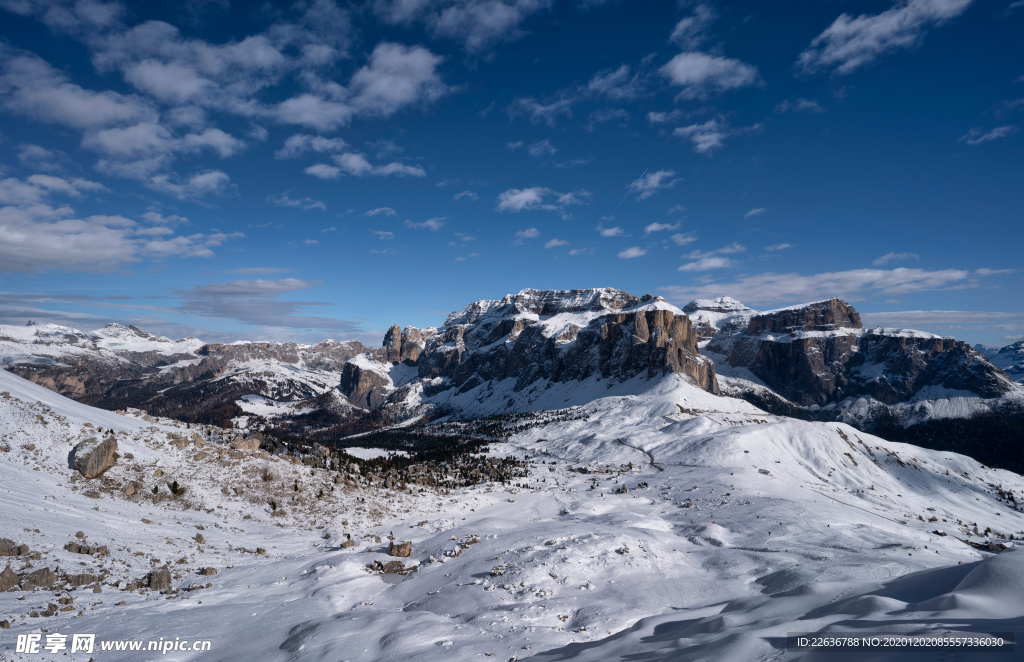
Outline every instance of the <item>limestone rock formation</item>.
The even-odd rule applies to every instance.
[[[99,476],[113,465],[116,459],[117,443],[116,438],[112,435],[104,437],[93,437],[79,443],[72,452],[74,468],[80,472],[85,478],[92,479]]]

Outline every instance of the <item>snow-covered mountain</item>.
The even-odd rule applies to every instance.
[[[763,312],[753,311],[730,299],[722,313],[717,312],[721,300],[691,303],[687,308],[692,320],[735,310],[735,314],[714,319],[718,330],[701,346],[706,355],[714,360],[723,392],[749,401],[773,412],[807,419],[840,420],[872,433],[940,448],[956,449],[1003,466],[1024,468],[1024,451],[1019,444],[1024,423],[1024,388],[979,351],[958,340],[916,330],[880,327],[865,329],[856,310],[843,300],[833,299]]]
[[[988,347],[976,344],[975,349],[986,355],[993,364],[999,367],[1019,383],[1024,383],[1024,339],[1001,348]]]
[[[973,636],[1024,628],[1024,555],[1016,545],[1024,530],[1024,478],[955,454],[884,441],[841,423],[806,422],[775,416],[738,399],[715,395],[674,372],[645,377],[639,393],[596,398],[583,407],[507,418],[475,462],[489,468],[516,457],[525,472],[511,481],[487,480],[475,486],[442,488],[418,464],[404,470],[407,486],[316,449],[224,438],[221,430],[130,412],[112,413],[76,403],[9,373],[0,372],[0,485],[5,515],[0,521],[0,622],[0,657],[13,662],[70,659],[61,652],[16,653],[17,636],[83,633],[96,634],[94,660],[141,660],[140,652],[99,649],[111,641],[210,641],[209,651],[172,650],[156,657],[172,661],[415,660],[505,659],[786,661],[816,657],[784,647],[787,633],[957,633]],[[69,466],[68,455],[80,441],[98,438],[117,442],[112,465],[94,479]],[[920,660],[920,651],[890,650],[886,660]],[[972,653],[972,659],[1005,659],[1005,653]]]
[[[481,300],[449,315],[442,327],[425,329],[391,327],[386,336],[383,348],[348,362],[342,377],[341,392],[355,405],[368,408],[415,408],[420,405],[446,408],[479,415],[582,403],[627,383],[638,384],[666,374],[680,374],[700,388],[716,394],[718,390],[713,363],[700,354],[689,317],[660,297],[645,295],[638,298],[620,290],[606,288],[582,290],[525,290],[498,300]]]
[[[149,411],[186,420],[226,424],[234,417],[245,415],[249,401],[244,396],[257,396],[307,409],[313,405],[301,402],[325,394],[337,386],[345,360],[367,350],[360,342],[326,340],[315,345],[269,342],[239,342],[228,344],[209,344],[192,337],[179,340],[157,337],[137,327],[114,324],[89,332],[51,324],[20,327],[0,326],[0,364],[8,370],[82,402],[108,408],[143,407]]]

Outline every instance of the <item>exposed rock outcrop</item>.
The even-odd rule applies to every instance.
[[[673,373],[685,376],[696,385],[715,394],[718,390],[713,363],[700,355],[689,317],[660,298],[649,295],[636,297],[622,291],[608,288],[585,290],[525,290],[496,301],[480,300],[451,315],[440,329],[389,328],[382,348],[345,365],[339,389],[353,405],[373,410],[389,402],[403,402],[416,387],[433,396],[444,391],[464,393],[487,384],[512,380],[515,392],[538,385],[541,389],[595,378],[616,384],[639,376],[649,379]],[[400,362],[416,369],[414,374],[403,368],[403,382],[395,383],[391,366]]]
[[[117,443],[116,439],[112,434],[104,437],[93,437],[79,443],[72,452],[73,465],[85,478],[92,479],[99,476],[113,465],[116,459]]]
[[[927,387],[972,394],[981,398],[997,398],[1015,387],[1004,374],[964,342],[921,332],[882,328],[864,329],[859,314],[848,304],[838,299],[830,300],[760,314],[753,316],[743,333],[719,333],[708,345],[709,350],[726,356],[730,366],[747,368],[780,396],[800,406],[823,406],[852,397],[869,397],[883,404],[906,402]]]
[[[386,396],[392,385],[392,381],[388,376],[368,367],[365,363],[349,362],[343,368],[338,388],[350,403],[364,409],[375,409],[384,403]]]

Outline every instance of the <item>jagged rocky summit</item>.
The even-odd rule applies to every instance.
[[[968,393],[980,398],[998,398],[1016,389],[1006,374],[965,342],[919,331],[885,328],[864,329],[860,316],[852,306],[837,298],[827,300],[753,315],[742,332],[718,332],[706,346],[713,356],[723,357],[729,366],[746,368],[779,395],[800,406],[823,406],[853,397],[869,397],[885,405],[906,402],[928,389],[933,397]]]
[[[650,295],[636,297],[620,290],[605,288],[572,290],[524,290],[497,300],[480,300],[449,316],[440,328],[390,327],[381,348],[349,361],[343,370],[340,390],[354,405],[374,409],[386,403],[407,402],[410,395],[419,388],[426,398],[445,392],[463,393],[501,383],[518,392],[531,387],[599,380],[623,382],[636,377],[649,379],[668,374],[680,374],[705,391],[719,393],[713,362],[700,355],[690,317],[661,298]]]

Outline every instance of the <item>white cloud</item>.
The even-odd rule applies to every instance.
[[[704,271],[731,267],[735,264],[734,260],[721,256],[743,252],[747,249],[738,243],[734,242],[721,248],[711,251],[703,251],[695,250],[684,256],[691,261],[678,267],[678,271]]]
[[[638,193],[637,200],[643,200],[653,196],[656,192],[660,190],[673,188],[682,179],[673,179],[676,173],[672,170],[660,170],[652,173],[648,173],[633,181],[627,188],[631,191],[635,191]]]
[[[644,226],[644,234],[646,235],[657,232],[668,230],[674,230],[679,228],[680,223],[671,224],[654,222]]]
[[[635,99],[640,95],[642,86],[639,76],[631,73],[631,68],[624,64],[616,69],[602,72],[591,78],[587,85],[587,91],[610,99],[614,101],[627,101]]]
[[[514,233],[518,243],[522,243],[522,240],[526,239],[530,239],[537,238],[540,234],[538,228],[531,227]]]
[[[965,141],[968,145],[973,146],[1004,138],[1014,134],[1018,131],[1017,127],[1012,125],[1003,125],[986,132],[978,128],[973,128],[958,140]]]
[[[515,39],[523,34],[520,25],[530,16],[551,6],[550,0],[374,0],[374,10],[387,22],[405,25],[422,22],[434,37],[448,38],[462,42],[467,50],[474,53],[483,51],[497,43]]]
[[[800,54],[797,65],[806,72],[815,72],[830,69],[839,74],[848,74],[894,51],[913,47],[919,43],[926,31],[960,15],[971,5],[972,0],[900,0],[891,8],[879,14],[873,15],[862,14],[855,18],[843,13]]]
[[[152,105],[139,98],[108,91],[98,92],[86,89],[69,81],[66,75],[54,69],[46,62],[34,54],[17,51],[5,46],[0,46],[0,104],[10,111],[27,116],[33,120],[57,124],[77,129],[92,129],[126,122],[153,121],[157,114]]]
[[[694,7],[692,14],[681,19],[674,28],[670,36],[669,40],[686,50],[693,50],[697,48],[708,38],[707,30],[716,18],[715,12],[707,5],[702,3]]]
[[[881,266],[896,261],[919,260],[919,255],[911,252],[890,252],[876,259],[872,262],[873,266]]]
[[[648,112],[647,117],[648,122],[653,125],[660,125],[675,122],[683,116],[682,112],[678,110],[673,110],[671,111],[654,111]]]
[[[556,153],[558,150],[552,145],[548,139],[543,140],[529,146],[528,151],[531,156],[535,158],[539,158]]]
[[[382,240],[390,240],[394,238],[394,233],[390,231],[371,230],[370,233],[377,235],[378,238]]]
[[[317,163],[304,169],[304,172],[312,176],[322,179],[334,179],[341,175],[341,169],[327,164]]]
[[[731,282],[720,283],[709,281],[690,286],[674,286],[663,288],[674,301],[689,301],[695,298],[712,298],[720,296],[731,296],[750,304],[791,303],[795,301],[812,301],[834,296],[854,300],[873,295],[904,295],[922,291],[972,287],[979,285],[980,279],[992,274],[959,269],[927,270],[912,268],[863,269],[803,275],[795,273],[766,273],[747,276]]]
[[[332,157],[337,167],[322,163],[307,167],[304,171],[308,174],[323,179],[334,179],[344,174],[359,177],[368,176],[387,176],[391,175],[417,177],[427,176],[422,167],[395,162],[384,165],[372,165],[362,153],[348,152]]]
[[[282,159],[295,158],[308,152],[325,153],[335,153],[344,151],[348,144],[342,138],[329,138],[305,134],[295,134],[287,139],[281,149],[275,151],[275,158]]]
[[[219,129],[209,128],[199,134],[188,134],[183,139],[183,144],[186,149],[197,150],[205,147],[214,150],[222,158],[227,158],[244,149],[244,142],[239,140]]]
[[[757,132],[763,127],[759,124],[739,129],[733,129],[724,122],[717,119],[712,119],[703,123],[699,123],[677,128],[673,131],[673,135],[690,140],[696,153],[709,154],[724,145],[725,139],[734,136]]]
[[[410,220],[405,220],[404,225],[412,229],[426,229],[432,232],[439,230],[445,225],[443,217],[438,217],[436,218],[431,218],[421,222],[414,222]]]
[[[600,233],[602,237],[613,237],[622,236],[625,234],[623,229],[620,227],[615,227],[605,228],[599,225],[594,229]]]
[[[515,151],[523,147],[524,147],[524,142],[520,140],[518,141],[513,141],[506,143],[506,147],[511,151]]]
[[[588,252],[587,249],[583,248],[575,248],[570,250],[568,254],[571,256],[574,256],[582,254]]]
[[[639,247],[628,247],[618,253],[618,257],[622,259],[629,259],[641,257],[647,254],[647,250]]]
[[[818,102],[804,98],[799,98],[794,101],[784,100],[775,105],[775,112],[779,113],[794,112],[800,112],[814,114],[819,114],[826,111]]]
[[[455,194],[453,197],[453,200],[459,200],[464,198],[469,199],[475,201],[479,199],[479,195],[472,191],[466,190]]]
[[[764,250],[772,252],[785,250],[794,247],[794,244],[784,243],[774,244],[776,245],[765,246]]]
[[[47,202],[50,195],[77,195],[79,191],[95,189],[98,184],[84,180],[69,180],[36,174],[28,181],[6,179],[0,181],[0,212],[0,270],[15,272],[39,272],[54,271],[77,272],[105,272],[148,258],[211,257],[214,248],[233,238],[242,237],[240,233],[196,233],[189,235],[175,235],[173,230],[165,226],[142,226],[127,217],[98,215],[76,218],[74,210],[67,206],[55,207]],[[144,214],[147,221],[168,220],[156,213]]]
[[[35,144],[21,144],[18,148],[18,158],[20,163],[27,168],[37,171],[41,170],[45,171],[56,172],[64,170],[64,165],[70,161],[69,157],[63,152],[55,150],[51,150]]]
[[[561,210],[570,205],[581,204],[590,195],[585,190],[573,193],[560,193],[544,187],[531,187],[524,189],[508,189],[498,196],[497,210],[517,212],[535,210]]]
[[[571,117],[571,109],[576,100],[570,97],[562,97],[548,103],[539,102],[533,97],[521,97],[513,100],[506,110],[511,118],[524,114],[532,124],[544,123],[554,127],[559,116]]]
[[[391,216],[395,216],[397,212],[393,209],[389,207],[380,207],[378,208],[372,209],[365,212],[365,215],[371,217],[379,215]]]
[[[759,84],[760,80],[757,69],[738,60],[695,52],[685,52],[677,55],[661,68],[661,73],[673,84],[683,88],[679,96],[690,99],[697,99],[706,97],[713,93],[746,87]]]
[[[680,233],[674,234],[669,238],[678,246],[683,246],[691,243],[697,240],[697,236],[693,233]]]
[[[591,132],[595,129],[598,124],[613,122],[618,122],[624,126],[631,116],[629,112],[620,108],[607,108],[594,111],[589,115],[587,123],[584,127],[586,131]]]
[[[753,208],[744,214],[744,218],[749,218],[758,216],[762,215],[767,211],[766,208]]]
[[[435,101],[448,92],[449,88],[442,82],[436,70],[442,59],[421,46],[408,47],[400,44],[384,42],[377,45],[371,54],[369,63],[354,74],[349,87],[354,92],[353,105],[358,111],[387,117],[407,106]]]
[[[204,95],[217,84],[201,76],[193,69],[174,62],[162,62],[152,59],[145,59],[126,68],[124,74],[125,80],[139,90],[147,93],[166,103],[180,104]]]
[[[544,248],[547,249],[569,245],[569,242],[558,238],[554,238],[544,243]]]
[[[719,256],[707,255],[682,265],[677,269],[680,271],[703,271],[730,267],[735,263],[730,259]]]
[[[355,111],[347,102],[326,99],[311,93],[304,93],[283,101],[277,105],[272,114],[277,121],[282,123],[303,126],[322,131],[331,131],[348,124]]]
[[[173,173],[154,176],[144,183],[152,189],[172,195],[180,199],[189,199],[201,197],[208,195],[219,195],[224,193],[230,183],[230,177],[225,173],[218,170],[207,170],[193,175],[187,179],[183,180]]]
[[[308,210],[315,209],[326,210],[326,205],[324,202],[307,197],[296,199],[289,197],[285,192],[276,196],[272,195],[267,197],[267,201],[278,206]]]

